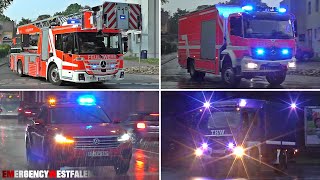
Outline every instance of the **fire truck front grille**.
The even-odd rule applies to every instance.
[[[108,60],[104,61],[98,60],[91,60],[87,62],[86,61],[85,66],[87,71],[91,71],[96,74],[102,73],[106,73],[106,74],[110,73],[114,73],[118,68],[118,64],[116,60]]]
[[[118,137],[116,136],[81,136],[79,137],[74,137],[75,143],[75,148],[78,149],[87,149],[91,148],[98,149],[111,148],[115,148],[119,146],[121,144],[117,141]]]
[[[257,50],[256,48],[252,48],[252,54],[254,59],[261,60],[284,60],[291,59],[293,55],[292,53],[292,49],[289,49],[289,53],[287,55],[283,55],[282,52],[283,48],[275,47],[272,47],[268,48],[264,48],[265,52],[263,56],[258,55],[256,51]]]

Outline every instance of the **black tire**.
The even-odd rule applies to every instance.
[[[228,63],[227,63],[223,65],[222,72],[222,80],[228,87],[232,87],[234,88],[239,86],[241,82],[241,77],[237,77],[236,74],[235,70],[232,66],[232,64]]]
[[[266,78],[269,83],[274,86],[280,85],[285,81],[286,77],[286,71],[280,71],[282,72],[273,73],[266,76]]]
[[[114,169],[117,175],[122,175],[127,173],[130,167],[130,160],[126,160],[128,161],[121,161],[117,162],[114,166]]]
[[[17,64],[17,75],[21,77],[25,76],[24,75],[23,72],[23,68],[21,60],[19,60]]]
[[[204,76],[205,77],[206,74],[207,73],[198,71],[195,69],[194,60],[188,60],[190,61],[189,64],[190,62],[188,69],[189,67],[189,72],[192,79],[199,80],[203,80]]]
[[[59,74],[57,65],[56,64],[52,64],[54,65],[51,65],[48,71],[48,78],[50,82],[54,85],[60,86],[61,84],[62,86],[63,81],[61,79]]]
[[[273,166],[275,167],[274,172],[277,174],[281,175],[285,174],[285,170],[287,169],[287,164],[288,166],[287,162],[288,162],[287,158],[287,154],[285,150],[281,150],[279,158],[279,164]]]

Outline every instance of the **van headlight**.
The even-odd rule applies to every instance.
[[[131,136],[128,134],[123,134],[122,136],[118,137],[118,141],[122,142],[130,140]]]

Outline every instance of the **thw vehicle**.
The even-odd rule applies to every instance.
[[[95,7],[89,10],[85,10],[81,13],[68,16],[57,16],[18,27],[17,33],[21,36],[22,44],[22,53],[15,53],[10,55],[10,68],[20,76],[28,75],[28,76],[45,78],[55,85],[60,85],[65,81],[79,83],[83,83],[102,82],[113,79],[120,80],[124,78],[124,70],[123,55],[127,50],[127,38],[122,38],[122,30],[135,29],[141,28],[141,10],[140,5],[119,3],[112,3],[106,2],[101,6]]]
[[[123,174],[127,172],[129,168],[132,155],[132,149],[131,136],[122,128],[118,125],[114,124],[101,107],[95,104],[95,99],[90,96],[84,96],[79,98],[77,103],[57,103],[51,99],[49,104],[43,105],[40,110],[38,117],[34,120],[34,124],[27,126],[25,135],[27,163],[32,167],[34,164],[41,165],[46,169],[58,169],[63,166],[80,167],[113,166],[117,174]]]
[[[219,173],[221,167],[228,170],[231,169],[233,164],[236,169],[236,163],[240,163],[240,165],[245,167],[249,175],[253,175],[258,172],[263,164],[267,164],[273,168],[275,172],[284,172],[287,167],[288,161],[291,158],[297,153],[296,134],[297,121],[298,119],[296,105],[294,104],[290,107],[289,105],[261,100],[251,99],[234,99],[225,101],[215,102],[206,106],[202,119],[197,128],[202,136],[198,142],[197,148],[195,151],[195,156],[201,159],[206,168],[209,173]],[[243,165],[241,163],[243,160]]]
[[[18,114],[18,110],[20,103],[20,97],[18,93],[2,92],[4,93],[0,93],[0,107],[1,111],[0,116],[12,117],[16,117]]]
[[[266,76],[267,81],[273,85],[279,85],[285,81],[287,71],[292,70],[296,68],[296,61],[295,57],[296,45],[294,33],[294,17],[286,12],[283,8],[277,9],[275,8],[263,10],[261,8],[249,6],[241,7],[225,5],[218,5],[188,14],[179,18],[179,33],[178,60],[181,67],[186,68],[193,79],[203,79],[206,73],[211,73],[217,75],[221,75],[222,79],[227,85],[236,87],[241,81],[241,78],[245,78],[250,79],[256,76]]]

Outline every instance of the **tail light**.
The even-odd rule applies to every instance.
[[[146,127],[145,123],[137,123],[137,128],[140,129],[145,129]]]
[[[21,112],[22,110],[22,108],[18,108],[18,111]]]
[[[29,111],[25,111],[25,114],[31,114],[33,112]]]

